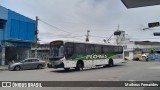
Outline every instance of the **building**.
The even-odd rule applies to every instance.
[[[38,44],[37,47],[38,45],[37,50],[37,58],[41,59],[42,60],[48,61],[50,54],[50,48],[49,44]],[[32,48],[31,51],[32,49],[31,56],[31,57],[35,57],[35,52],[36,48]],[[34,47],[34,46],[33,45],[33,47]]]
[[[35,40],[35,28],[36,22],[33,20],[15,12],[9,9],[3,8],[5,7],[0,6],[0,65],[6,65],[13,60],[15,61],[19,61],[26,58],[30,57],[31,47],[32,44]]]
[[[135,43],[136,49],[135,47],[133,51],[135,59],[137,56],[141,61],[142,59],[142,57],[140,57],[144,54],[148,55],[154,51],[155,53],[159,54],[160,52],[160,42],[156,42],[146,41],[135,41]],[[158,54],[158,57],[156,58],[160,58]]]
[[[131,60],[136,58],[139,57],[137,58],[142,59],[141,56],[146,53],[147,54],[148,54],[152,51],[151,50],[157,51],[155,52],[160,53],[160,42],[143,41],[132,41],[128,38],[125,37],[125,31],[115,31],[114,35],[116,39],[116,41],[115,39],[116,44],[121,45],[124,47],[124,57],[128,59],[132,59]]]
[[[118,30],[114,32],[114,36],[115,40],[114,42],[118,45],[122,45],[124,48],[124,59],[126,57],[130,59],[134,58],[133,57],[133,50],[135,46],[135,43],[131,41],[130,40],[130,39],[126,37],[126,35],[125,31]]]

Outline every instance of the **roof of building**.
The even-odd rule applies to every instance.
[[[160,5],[160,0],[121,0],[127,8],[132,8],[143,7],[147,6]]]
[[[160,42],[156,42],[146,41],[135,41],[135,44],[144,45],[160,45]]]
[[[22,16],[26,18],[34,21],[34,22],[36,21],[26,16],[14,11],[10,9],[8,9],[5,7],[0,5],[0,7],[9,11],[13,12]]]

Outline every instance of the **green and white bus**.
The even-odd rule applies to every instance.
[[[93,43],[79,42],[66,41],[60,40],[55,40],[57,41],[52,41],[50,44],[50,49],[51,57],[49,58],[49,62],[47,66],[50,68],[63,68],[66,70],[70,70],[68,69],[74,68],[78,71],[82,70],[85,68],[90,68],[100,66],[105,66],[107,65],[112,66],[117,63],[124,62],[123,55],[123,47],[121,46],[115,45],[97,44]]]

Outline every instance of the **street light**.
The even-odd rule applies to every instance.
[[[89,34],[90,30],[87,30],[86,41],[87,42],[89,42]]]

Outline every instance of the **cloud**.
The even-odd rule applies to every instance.
[[[151,30],[145,31],[141,30],[146,27],[148,22],[160,21],[159,15],[160,15],[159,9],[160,7],[159,5],[155,6],[147,7],[142,8],[128,9],[122,4],[121,0],[44,0],[6,0],[0,1],[0,2],[2,6],[4,6],[8,8],[24,15],[33,19],[37,16],[42,20],[43,20],[54,26],[55,26],[65,31],[70,32],[72,32],[70,34],[54,28],[45,24],[40,21],[39,22],[39,31],[40,29],[39,37],[42,41],[40,42],[44,42],[55,39],[68,39],[85,40],[85,36],[87,31],[88,30],[92,31],[89,33],[93,36],[101,36],[99,37],[90,37],[92,41],[101,41],[105,38],[100,38],[102,37],[106,37],[106,38],[110,37],[117,28],[118,25],[120,25],[120,30],[124,30],[127,33],[134,38],[138,38],[144,40],[145,40],[145,36],[146,37],[154,38],[152,34],[157,30]],[[144,37],[141,36],[143,35]]]

